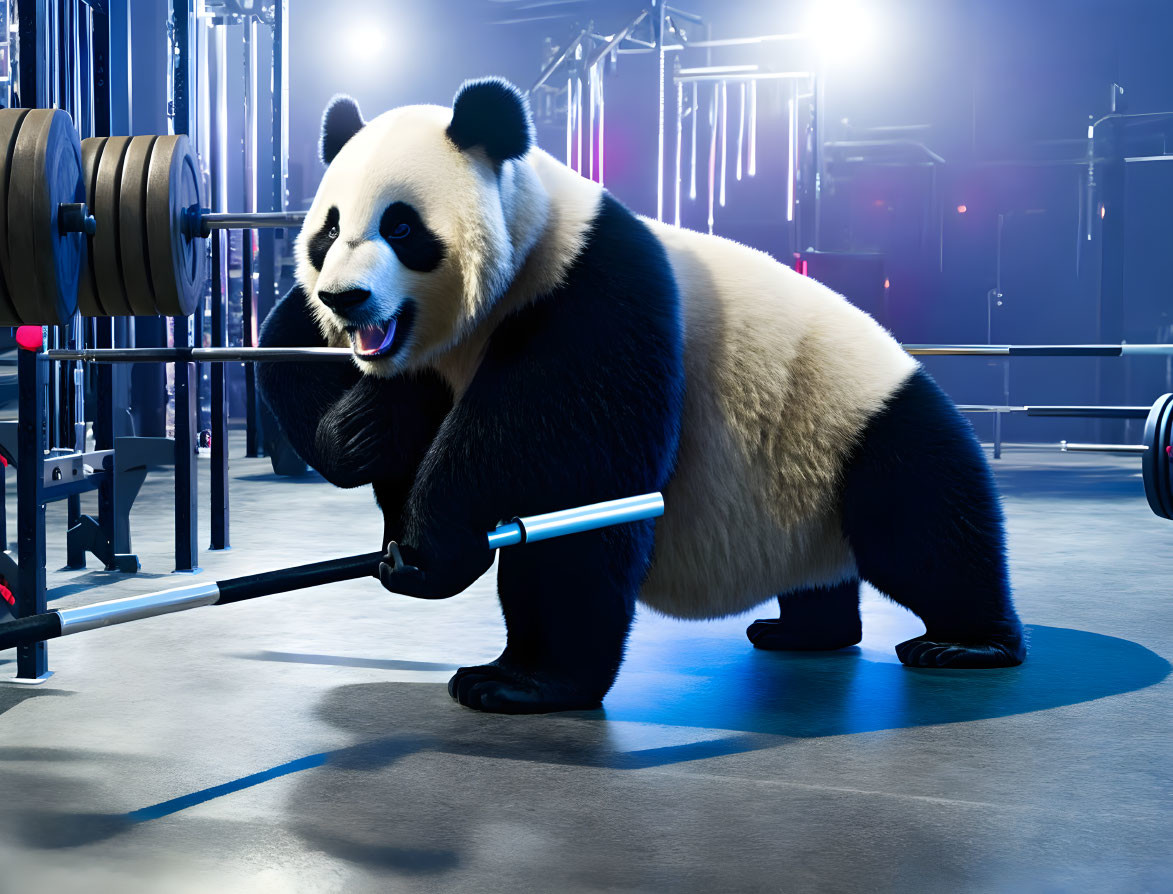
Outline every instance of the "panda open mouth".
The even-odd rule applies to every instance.
[[[349,332],[353,350],[356,355],[367,360],[381,359],[391,356],[405,344],[410,333],[414,315],[414,308],[411,302],[407,300],[394,316],[380,323],[353,328]]]

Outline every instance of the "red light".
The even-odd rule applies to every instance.
[[[884,288],[889,290],[890,286],[890,281],[887,277],[884,282]]]
[[[884,207],[886,203],[884,199],[876,199],[873,203],[875,207],[880,208]]]
[[[958,214],[965,214],[969,208],[964,204],[959,204],[956,209]]]

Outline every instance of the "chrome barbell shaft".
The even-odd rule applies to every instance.
[[[1062,441],[1058,444],[1061,452],[1100,453],[1123,454],[1137,455],[1146,453],[1149,447],[1142,444],[1122,444],[1118,445],[1097,443],[1078,443]]]
[[[58,609],[0,624],[0,650],[63,636],[211,605],[222,605],[332,583],[377,576],[382,554],[375,552],[250,575],[121,598],[74,608]],[[491,550],[661,516],[665,507],[660,493],[656,492],[511,520],[487,533],[486,545]]]
[[[904,350],[911,355],[928,356],[992,356],[1047,357],[1080,356],[1103,357],[1151,355],[1161,356],[1173,354],[1173,344],[1098,344],[1076,345],[981,345],[941,344],[903,344]]]
[[[274,348],[256,347],[173,348],[149,348],[61,349],[48,350],[43,354],[51,361],[77,361],[97,363],[183,362],[281,362],[344,361],[354,356],[349,348],[307,347]]]
[[[300,228],[306,216],[305,211],[285,212],[237,212],[214,213],[205,211],[200,214],[200,221],[203,233],[206,236],[211,230],[230,229],[292,228]]]

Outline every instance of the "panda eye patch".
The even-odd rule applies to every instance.
[[[429,227],[415,207],[405,201],[396,201],[386,207],[380,219],[379,234],[391,247],[399,261],[408,269],[418,272],[429,272],[435,270],[442,262],[447,251],[443,242]]]
[[[315,269],[319,271],[322,269],[326,255],[340,235],[340,216],[337,207],[330,207],[325,220],[313,236],[308,240],[307,247],[309,260]]]

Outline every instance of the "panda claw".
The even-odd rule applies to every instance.
[[[965,643],[933,640],[926,635],[903,642],[896,646],[896,653],[903,664],[910,667],[927,668],[950,668],[965,669],[1010,667],[1020,665],[1025,657],[1025,645],[1021,633],[995,635],[984,640]]]
[[[570,683],[549,679],[543,679],[544,675],[526,673],[498,664],[459,668],[449,682],[448,688],[451,696],[462,705],[471,709],[495,713],[526,714],[599,707],[602,698],[582,697]]]

